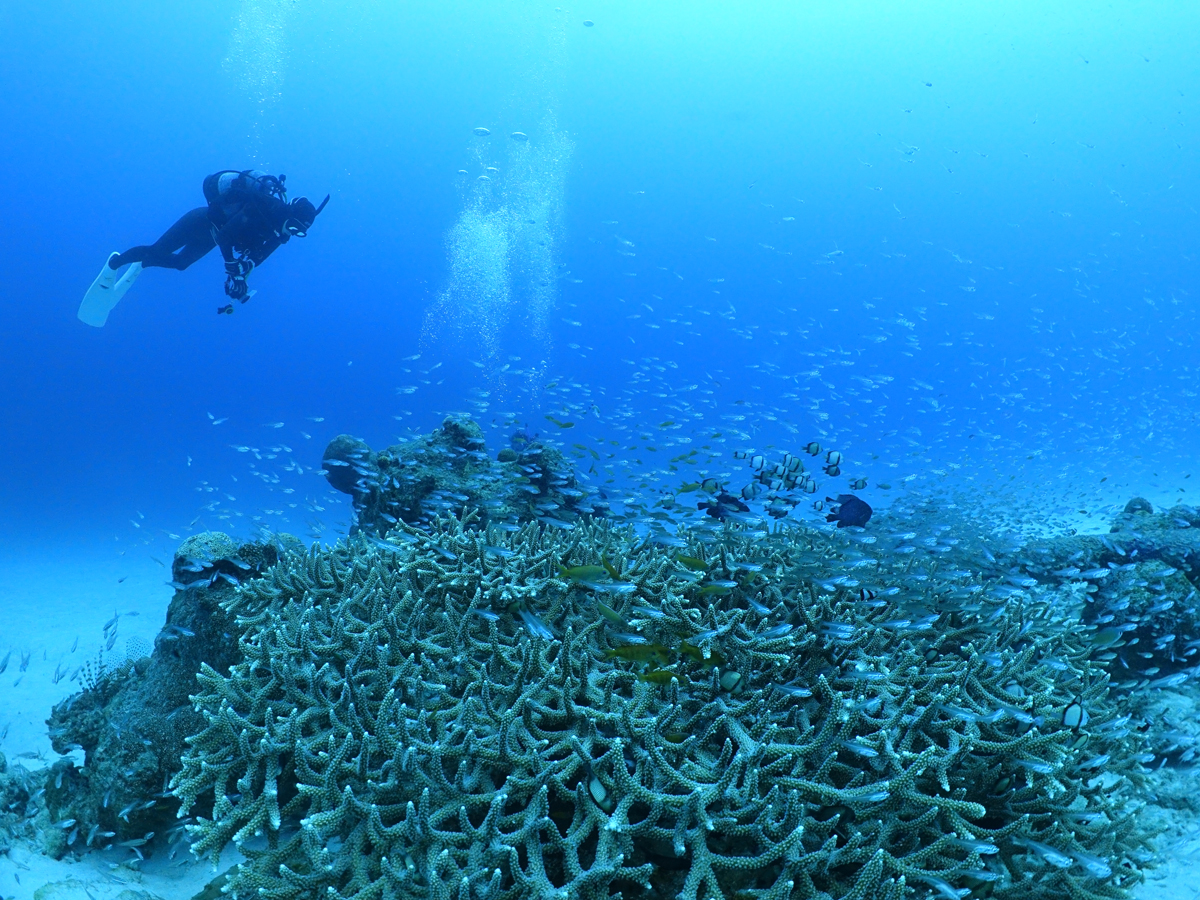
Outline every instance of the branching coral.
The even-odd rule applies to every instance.
[[[286,556],[263,578],[240,586],[225,608],[240,619],[242,660],[224,676],[206,666],[195,702],[205,718],[172,785],[184,809],[201,813],[193,830],[196,852],[214,854],[233,841],[248,857],[226,887],[235,898],[598,898],[641,896],[695,898],[897,898],[913,894],[1120,898],[1140,875],[1133,861],[1144,845],[1129,792],[1136,743],[1106,700],[1106,681],[1089,661],[1090,645],[1065,627],[1051,597],[1008,603],[928,590],[878,599],[873,591],[823,580],[834,563],[844,566],[848,544],[796,529],[754,540],[732,527],[675,555],[609,523],[591,522],[567,531],[532,523],[513,533],[448,519],[423,532],[399,529],[385,542],[359,536],[333,548]],[[1086,708],[1089,720],[1075,729],[1062,724],[1065,708]],[[870,559],[880,580],[895,574],[888,562]]]

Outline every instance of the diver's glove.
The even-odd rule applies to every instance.
[[[254,270],[254,261],[247,257],[243,258],[231,261],[225,262],[225,270],[228,276],[232,278],[240,277],[244,279],[247,276]]]
[[[238,275],[230,275],[225,284],[225,292],[230,298],[244,303],[249,299],[247,286],[245,277]]]

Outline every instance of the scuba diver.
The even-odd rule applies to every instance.
[[[123,253],[113,252],[87,293],[79,310],[79,319],[99,328],[145,266],[184,270],[218,246],[222,252],[226,273],[225,292],[229,298],[245,304],[255,292],[247,288],[247,276],[278,248],[294,237],[304,237],[331,197],[327,196],[317,207],[304,196],[288,201],[284,174],[276,177],[254,170],[224,170],[204,178],[203,193],[208,205],[187,212],[152,245],[135,246]],[[218,309],[218,313],[232,314],[234,306],[230,303]]]

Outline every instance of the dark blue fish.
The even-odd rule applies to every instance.
[[[860,527],[865,526],[872,516],[873,510],[866,502],[850,494],[842,494],[837,496],[836,505],[826,517],[827,522],[837,522],[837,528],[856,526]],[[827,502],[836,502],[831,498],[826,497]]]
[[[749,507],[736,496],[722,489],[718,489],[713,500],[709,501],[702,501],[697,504],[697,508],[705,511],[707,515],[720,519],[724,519],[736,513],[745,513],[749,511]]]

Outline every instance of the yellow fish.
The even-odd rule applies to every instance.
[[[722,654],[714,650],[710,652],[709,656],[705,657],[703,651],[699,648],[686,642],[682,642],[677,646],[677,651],[681,654],[689,657],[701,665],[710,666],[721,666],[725,664],[725,659]]]
[[[597,601],[597,605],[600,612],[603,617],[614,624],[618,625],[625,628],[629,627],[628,623],[621,616],[617,611],[602,602]]]
[[[561,577],[567,580],[574,581],[593,581],[603,577],[607,572],[605,567],[597,565],[583,565],[570,567],[566,567],[559,563],[559,569]]]
[[[694,557],[686,555],[678,555],[675,560],[688,569],[695,572],[703,572],[707,570],[708,566],[704,560]]]
[[[670,652],[668,648],[660,644],[632,644],[617,646],[605,651],[604,658],[609,659],[620,658],[631,662],[648,663],[664,665],[670,661]]]

